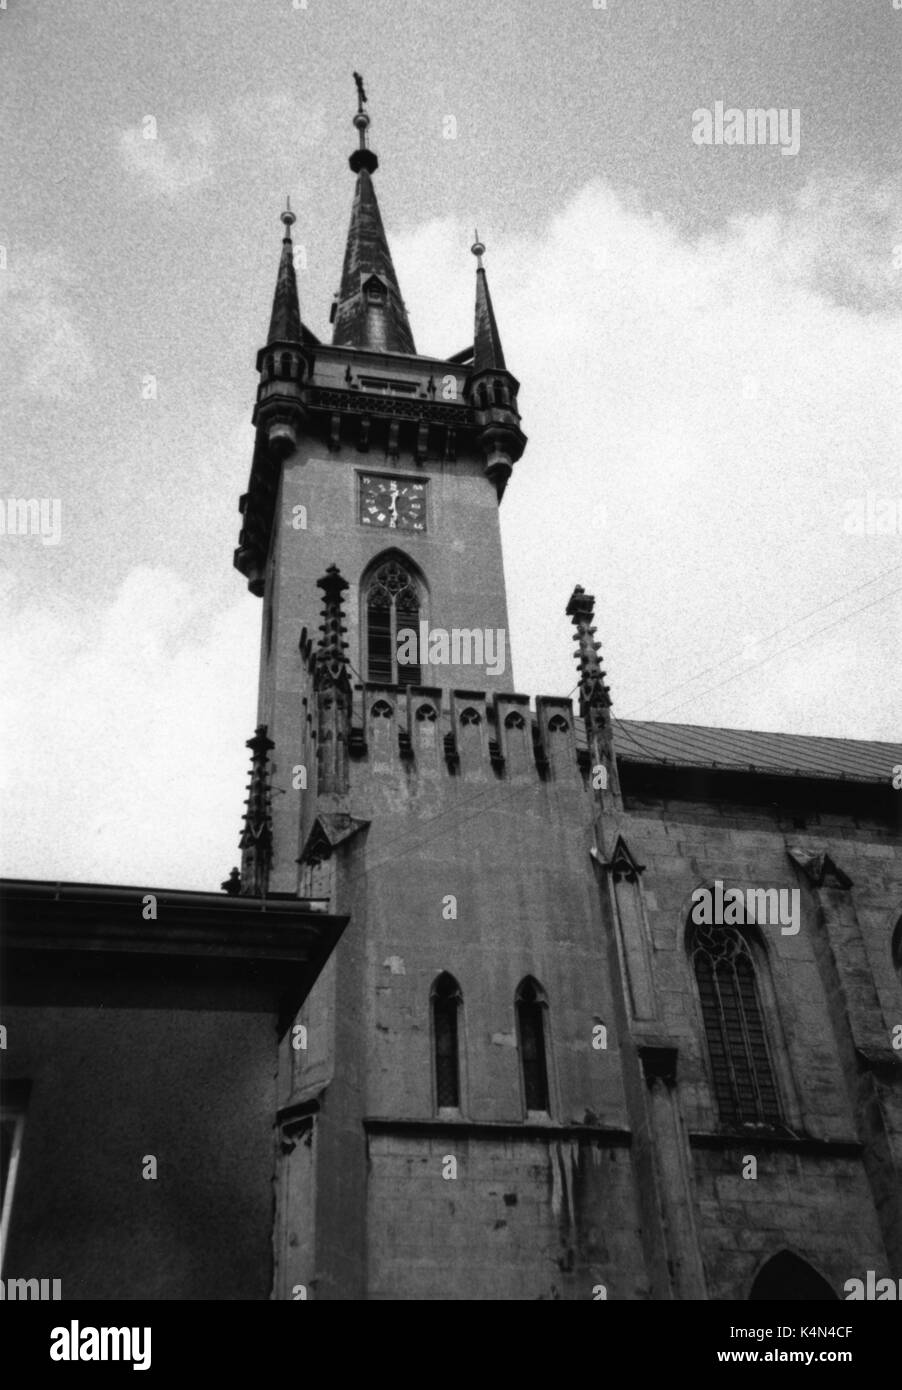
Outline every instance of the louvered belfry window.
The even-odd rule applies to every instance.
[[[692,923],[691,952],[700,998],[716,1099],[722,1120],[729,1124],[755,1123],[778,1124],[782,1117],[768,1049],[753,959],[746,938],[733,926],[700,926]]]
[[[460,1108],[460,1085],[458,1028],[461,993],[456,981],[449,974],[443,974],[437,979],[432,992],[433,1026],[435,1062],[436,1103],[439,1108]]]
[[[419,636],[420,601],[416,582],[403,565],[394,559],[379,567],[369,581],[366,600],[367,636],[367,674],[369,680],[386,684],[417,685],[421,684],[421,670],[419,666],[397,662],[398,641],[397,634],[407,627]]]
[[[516,1008],[520,1051],[526,1109],[530,1111],[548,1112],[549,1104],[545,1036],[545,1009],[540,992],[533,980],[525,980],[517,992]]]

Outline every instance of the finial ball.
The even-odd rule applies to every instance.
[[[485,253],[486,247],[478,238],[471,247],[471,251],[474,256],[480,257]]]
[[[371,122],[369,117],[366,112],[360,111],[353,116],[352,122],[358,130],[364,130],[368,128]]]
[[[288,230],[296,221],[296,215],[289,209],[287,209],[280,214],[281,220]]]

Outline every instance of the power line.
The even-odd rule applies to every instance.
[[[802,615],[783,627],[768,634],[759,640],[765,642],[783,634],[807,619],[827,610],[831,607],[890,574],[902,569],[902,565],[896,565],[888,569],[823,605]],[[662,691],[657,695],[650,697],[650,703],[655,704],[688,685],[725,663],[722,659],[714,663],[670,687]],[[738,659],[738,655],[726,658],[727,664]],[[745,667],[744,670],[754,669],[754,667]],[[758,665],[769,659],[765,657]],[[712,689],[720,688],[716,686]]]
[[[795,642],[777,652],[771,654],[760,661],[740,671],[702,692],[697,692],[686,700],[670,707],[657,717],[661,718],[682,708],[692,700],[702,699],[707,695],[753,670],[778,656],[790,651],[817,636],[841,624],[857,614],[868,610],[895,594],[902,592],[902,585],[897,590],[892,590],[849,614],[843,616],[813,633],[806,634]]]

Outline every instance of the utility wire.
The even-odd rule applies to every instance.
[[[902,565],[896,565],[888,569],[841,595],[797,618],[788,624],[758,640],[765,642],[781,635],[809,618],[813,617],[890,574],[902,569]],[[720,659],[709,666],[651,697],[650,703],[655,704],[682,689],[725,663]],[[740,659],[738,655],[726,658],[727,663]],[[755,668],[746,666],[745,670]],[[764,664],[760,662],[755,665]],[[770,659],[766,657],[762,660]]]
[[[840,625],[859,613],[867,611],[896,593],[902,592],[902,586],[894,589],[858,609],[811,633],[806,634],[790,645],[737,672],[704,691],[696,693],[675,705],[671,706],[658,717],[662,718],[666,715],[684,707],[693,700],[700,699],[762,665],[778,656],[790,651],[815,637]]]

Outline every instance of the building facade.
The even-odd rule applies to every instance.
[[[136,887],[0,879],[0,1101],[2,1198],[0,1295],[10,1299],[227,1301],[268,1300],[273,1283],[272,1194],[275,1161],[272,1122],[277,1102],[279,1044],[345,925],[317,903]]]
[[[840,1299],[850,1278],[902,1276],[902,790],[902,746],[614,720],[599,658],[592,598],[577,586],[566,606],[576,641],[579,701],[514,692],[497,509],[526,443],[477,242],[474,344],[445,360],[417,353],[379,211],[361,86],[352,213],[331,344],[320,343],[302,322],[288,210],[270,331],[260,355],[255,448],[236,563],[263,604],[256,766],[259,796],[249,801],[235,892],[324,898],[350,924],[298,1018],[305,1046],[282,1048],[274,1296],[343,1299]]]

